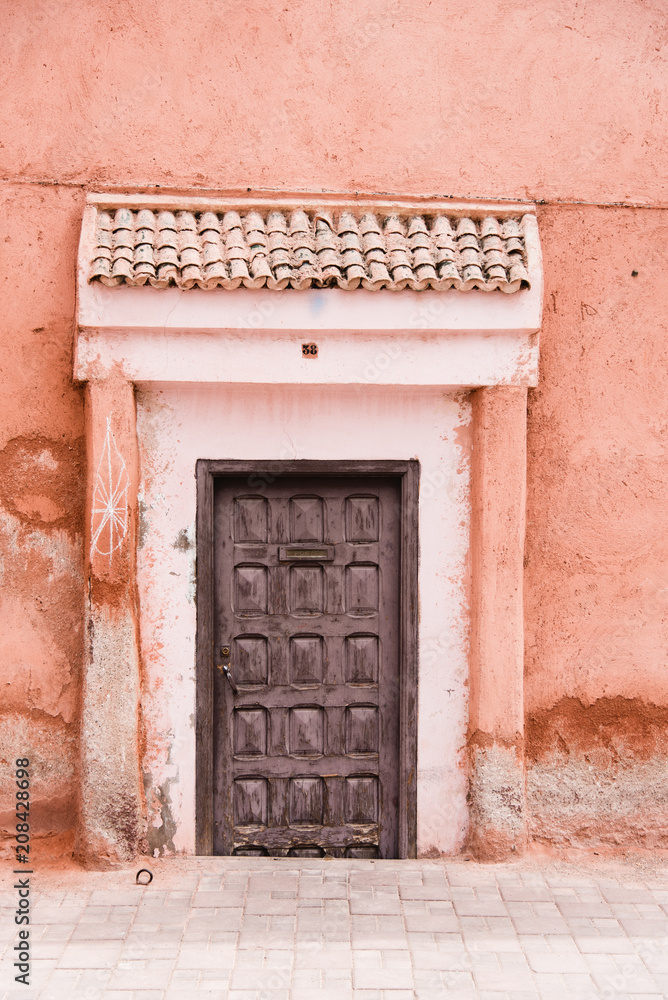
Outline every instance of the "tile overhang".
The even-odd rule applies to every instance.
[[[536,384],[538,365],[538,334],[542,320],[543,270],[535,207],[527,203],[460,202],[411,198],[340,198],[304,195],[244,199],[140,194],[89,194],[80,239],[77,288],[77,326],[74,375],[78,380],[99,377],[117,363],[133,381],[170,381],[333,382],[356,381],[367,363],[394,340],[412,361],[381,376],[381,381],[439,385]],[[341,288],[337,275],[329,275],[326,287],[295,288],[281,279],[284,295],[251,274],[233,287],[199,287],[197,281],[152,288],[151,281],[107,285],[90,273],[98,242],[100,212],[114,219],[117,212],[130,212],[135,219],[146,210],[157,220],[163,212],[190,223],[208,212],[222,221],[227,213],[236,213],[241,220],[254,213],[266,220],[273,211],[288,220],[294,212],[303,212],[309,220],[337,218],[348,211],[358,220],[372,214],[378,219],[426,219],[427,229],[438,218],[447,219],[456,236],[462,220],[472,220],[479,235],[485,219],[495,219],[501,229],[512,219],[521,227],[523,279],[511,295],[488,287],[458,285],[416,288],[408,280],[378,287]],[[293,368],[294,342],[313,337],[321,341],[321,357],[315,366],[308,361]]]
[[[86,280],[113,287],[121,285],[183,288],[300,290],[329,288],[378,290],[497,291],[512,293],[531,287],[526,230],[534,217],[531,205],[392,200],[249,199],[242,201],[183,198],[90,195],[94,219],[87,243]]]

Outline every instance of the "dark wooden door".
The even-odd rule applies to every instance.
[[[217,479],[214,494],[214,566],[215,594],[213,778],[214,853],[221,854],[265,854],[273,856],[397,857],[399,798],[399,669],[400,485],[397,479],[374,477],[251,476]]]

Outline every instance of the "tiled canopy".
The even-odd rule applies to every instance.
[[[445,214],[399,214],[308,209],[253,211],[160,211],[147,208],[120,208],[108,210],[99,207],[89,279],[111,286],[121,285],[192,288],[313,288],[372,289],[499,290],[510,293],[529,287],[523,217],[449,217]]]

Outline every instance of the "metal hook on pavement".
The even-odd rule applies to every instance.
[[[141,885],[148,885],[152,882],[153,878],[153,874],[147,869],[143,868],[138,871],[136,875],[136,884]],[[140,882],[140,877],[144,874],[148,875],[148,881],[141,880]]]

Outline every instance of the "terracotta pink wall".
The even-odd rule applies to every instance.
[[[529,791],[534,836],[576,843],[595,840],[666,845],[668,802],[665,779],[668,750],[668,673],[665,662],[668,645],[668,452],[668,287],[665,277],[666,211],[549,206],[540,211],[546,281],[546,307],[541,344],[541,383],[529,396],[527,544],[525,586],[526,655],[525,702],[529,759]]]
[[[668,753],[663,743],[666,582],[663,532],[666,494],[665,293],[661,285],[667,179],[657,164],[668,138],[665,79],[668,36],[663,5],[636,2],[515,4],[488,2],[460,11],[440,2],[307,4],[174,2],[4,5],[0,161],[0,549],[3,559],[2,759],[11,760],[17,739],[34,748],[41,833],[58,833],[61,849],[74,822],[79,665],[82,647],[83,395],[70,381],[75,261],[84,190],[108,186],[367,191],[546,200],[540,218],[548,290],[540,389],[530,394],[528,526],[526,587],[530,789],[535,836],[587,840],[596,813],[614,840],[617,828],[630,830],[643,798],[640,775],[653,782]],[[550,783],[560,766],[592,790],[584,812],[557,797]],[[615,766],[620,774],[605,801],[597,798],[590,765],[608,781]],[[651,205],[654,209],[558,205],[573,201]],[[657,829],[667,803],[647,817],[648,839]]]
[[[74,300],[74,270],[81,198],[79,190],[3,183],[0,187],[0,408],[0,759],[3,763],[0,785],[0,833],[14,826],[10,762],[27,752],[32,760],[33,835],[51,835],[48,848],[58,853],[69,848],[76,804],[77,732],[80,672],[83,644],[83,546],[84,454],[82,393],[72,385],[72,331]]]
[[[444,0],[341,2],[335,5],[261,0],[239,5],[202,0],[60,3],[36,0],[28,12],[19,5],[4,4],[3,72],[11,85],[4,89],[2,175],[88,183],[365,190],[539,199],[666,201],[666,174],[654,167],[654,149],[667,147],[668,134],[665,85],[666,25],[664,4],[621,0],[585,4],[572,0],[526,5],[491,0],[458,9]]]

